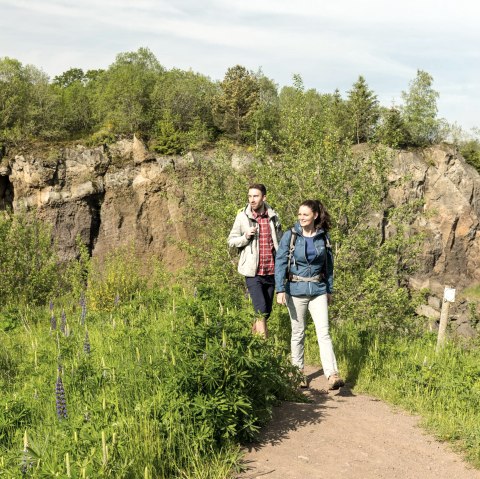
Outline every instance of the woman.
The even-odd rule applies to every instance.
[[[344,381],[340,378],[329,330],[328,319],[328,305],[331,301],[333,290],[333,257],[327,232],[330,225],[330,217],[323,205],[318,200],[306,200],[299,206],[298,220],[293,229],[284,234],[277,251],[275,267],[275,279],[277,294],[277,303],[287,305],[292,326],[291,347],[292,363],[303,372],[304,362],[305,321],[307,309],[309,310],[315,325],[323,370],[329,384],[329,389],[335,390],[344,385]],[[301,387],[309,387],[305,375]]]

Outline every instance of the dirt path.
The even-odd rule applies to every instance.
[[[396,411],[379,400],[352,392],[348,387],[332,392],[326,392],[327,381],[318,369],[310,368],[306,371],[311,379],[308,395],[314,401],[308,404],[298,403],[285,403],[275,409],[273,421],[263,434],[259,444],[252,445],[246,452],[245,459],[246,472],[238,477],[242,479],[316,479],[336,477],[365,479],[480,479],[480,471],[473,469],[446,445],[425,434],[417,425],[418,419],[402,412]]]

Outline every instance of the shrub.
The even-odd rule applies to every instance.
[[[29,214],[20,212],[12,216],[5,214],[0,216],[0,243],[2,247],[0,251],[0,263],[2,267],[2,280],[0,284],[0,303],[4,305],[9,302],[24,304],[44,304],[58,283],[58,259],[52,243],[50,228],[44,223]]]
[[[146,276],[142,275],[143,264],[139,257],[135,255],[134,247],[132,245],[120,248],[111,252],[102,260],[95,258],[92,260],[91,269],[89,273],[88,280],[87,296],[89,301],[90,307],[93,311],[104,310],[111,311],[120,302],[126,302],[133,298],[134,294],[139,291],[145,289],[147,283]]]

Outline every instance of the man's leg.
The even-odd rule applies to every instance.
[[[275,287],[274,275],[266,275],[264,276],[260,276],[260,283],[262,286],[262,291],[265,303],[265,309],[260,318],[258,318],[255,324],[255,332],[262,335],[266,338],[268,334],[267,321],[271,313],[272,309],[274,294],[274,285]]]
[[[256,276],[254,277],[246,277],[246,283],[249,294],[252,301],[257,318],[252,327],[252,332],[266,337],[267,333],[266,320],[271,311],[271,304],[269,308],[265,295],[264,278],[263,276]],[[273,293],[272,298],[273,300]]]

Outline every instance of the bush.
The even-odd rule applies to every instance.
[[[108,254],[104,260],[93,258],[88,277],[87,297],[91,309],[95,311],[104,310],[111,311],[120,302],[129,302],[137,292],[145,289],[147,285],[146,275],[141,273],[144,269],[142,261],[135,254],[133,246],[127,246],[113,251]]]
[[[0,303],[4,305],[10,302],[22,304],[44,304],[55,289],[59,281],[58,266],[58,259],[52,243],[50,228],[46,224],[26,213],[17,213],[13,216],[6,214],[0,215],[0,243],[2,247],[0,251],[0,263],[2,267],[2,280],[0,284]]]

